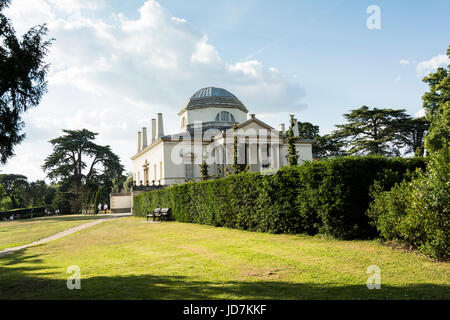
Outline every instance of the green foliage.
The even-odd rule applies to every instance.
[[[27,179],[25,176],[17,174],[0,174],[0,182],[3,186],[7,196],[11,199],[12,209],[26,206],[24,198],[24,194],[25,194],[29,186]]]
[[[423,253],[432,257],[445,260],[450,258],[450,175],[450,149],[446,148],[435,153],[431,158],[425,172],[419,170],[415,179],[403,181],[393,187],[390,191],[378,192],[368,211],[368,215],[372,218],[382,237],[386,240],[396,240],[416,247]]]
[[[3,13],[3,9],[8,8],[10,0],[0,0],[0,7],[0,121],[0,163],[6,163],[7,159],[14,155],[14,146],[23,141],[25,134],[21,133],[24,124],[21,118],[22,113],[33,107],[37,106],[47,89],[46,77],[49,65],[44,63],[45,58],[52,40],[46,38],[48,31],[45,24],[36,26],[27,31],[22,37],[18,38],[11,22]]]
[[[332,138],[341,140],[344,144],[347,154],[354,155],[368,154],[377,155],[396,156],[400,155],[399,148],[401,145],[399,134],[403,123],[411,119],[411,117],[407,115],[403,109],[396,110],[392,109],[381,109],[375,108],[371,109],[365,105],[360,108],[350,111],[350,113],[344,115],[348,123],[340,125],[336,125],[337,129],[331,135]]]
[[[308,162],[301,165],[285,167],[272,176],[249,172],[232,175],[219,179],[201,182],[190,182],[180,185],[176,185],[160,190],[148,192],[134,197],[134,215],[143,216],[157,207],[171,207],[176,221],[188,222],[255,231],[275,233],[304,233],[315,234],[319,232],[329,234],[341,239],[366,238],[375,235],[375,228],[371,226],[365,213],[370,201],[369,189],[377,175],[385,169],[389,169],[401,175],[410,170],[424,166],[423,160],[415,158],[411,159],[376,157],[343,157],[322,161]]]
[[[107,193],[113,188],[113,178],[121,179],[123,170],[119,157],[111,150],[110,146],[102,146],[98,145],[93,142],[97,134],[86,129],[80,130],[62,130],[66,134],[50,141],[53,146],[53,153],[46,158],[43,168],[48,174],[47,175],[50,179],[60,181],[67,189],[77,193],[77,198],[72,202],[73,210],[80,211],[85,197],[89,190],[95,190],[100,186],[104,186],[104,192]],[[91,162],[87,166],[87,160]],[[101,198],[106,197],[104,193]]]
[[[422,98],[423,100],[423,106],[426,111],[426,119],[431,122],[430,129],[425,142],[426,148],[431,152],[437,151],[449,146],[450,140],[450,64],[445,68],[438,68],[436,72],[427,76],[422,80],[429,85],[430,91],[425,93]],[[447,50],[447,54],[450,58],[450,45]]]
[[[204,181],[208,179],[209,178],[208,167],[208,166],[205,160],[203,160],[201,164],[198,166],[200,166],[200,170],[202,177],[202,181]]]
[[[295,120],[293,116],[291,114],[290,126],[288,131],[286,132],[288,145],[288,162],[290,166],[293,166],[298,164],[298,157],[296,149],[294,142],[295,142],[295,138],[294,134],[293,129],[295,125]]]
[[[430,122],[424,117],[420,118],[408,119],[399,123],[398,134],[399,139],[398,144],[406,147],[406,153],[411,153],[419,157],[424,157],[424,142],[425,134],[429,128]]]

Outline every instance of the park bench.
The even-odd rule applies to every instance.
[[[159,221],[165,220],[169,220],[171,212],[171,209],[169,208],[155,208],[152,213],[146,214],[147,222],[149,217],[152,217],[153,221],[155,221],[157,219],[161,220]]]

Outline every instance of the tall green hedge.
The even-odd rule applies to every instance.
[[[215,180],[200,182],[191,182],[180,185],[175,185],[162,190],[148,192],[134,197],[134,215],[144,216],[157,207],[171,207],[176,221],[221,226],[245,230],[275,233],[303,233],[314,234],[320,232],[342,239],[369,238],[376,235],[376,229],[372,226],[366,213],[370,201],[369,188],[385,169],[402,175],[408,170],[412,171],[418,167],[424,168],[424,161],[420,158],[391,158],[369,156],[365,157],[342,157],[316,162],[308,162],[298,166],[284,167],[273,175],[264,175],[257,173],[242,173]]]

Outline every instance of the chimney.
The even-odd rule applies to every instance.
[[[298,137],[299,135],[299,129],[298,122],[296,118],[294,118],[294,129],[293,127],[294,136]]]
[[[150,131],[151,136],[150,143],[153,143],[156,139],[156,119],[151,119],[151,133]]]
[[[147,129],[148,128],[144,127],[142,129],[142,149],[144,149],[148,146],[147,141]]]
[[[248,119],[255,119],[255,114],[249,114],[249,116],[250,118]]]
[[[138,135],[138,147],[137,152],[138,154],[141,150],[141,145],[142,147],[141,140],[141,133],[139,130]]]
[[[281,124],[279,124],[278,131],[282,132],[283,134],[286,130],[285,129],[285,124],[283,123]]]
[[[162,113],[158,113],[157,116],[157,133],[156,139],[158,139],[164,136],[163,120]]]

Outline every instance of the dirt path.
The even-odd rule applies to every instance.
[[[121,217],[132,216],[128,213],[123,214],[112,214],[107,217],[102,217],[97,220],[80,225],[61,232],[55,234],[37,241],[32,242],[28,244],[23,245],[5,249],[0,252],[0,257],[22,249],[41,244],[49,242],[66,236],[74,233],[80,230],[102,223],[106,221],[116,219]]]

